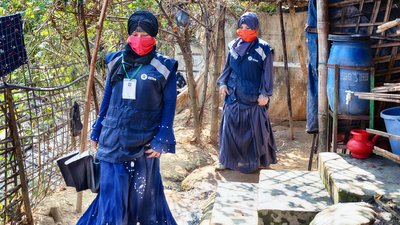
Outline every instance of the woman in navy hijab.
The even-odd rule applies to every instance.
[[[172,126],[174,118],[176,99],[176,76],[177,62],[156,52],[155,39],[158,32],[158,20],[152,13],[145,11],[137,11],[128,19],[128,34],[127,43],[124,50],[111,53],[106,56],[106,61],[109,71],[99,115],[93,127],[91,138],[98,147],[97,158],[100,162],[100,189],[99,193],[77,224],[82,225],[137,225],[176,225],[167,203],[160,173],[160,157],[162,153],[175,153],[175,139]]]
[[[277,150],[268,114],[268,109],[270,97],[273,92],[273,50],[266,41],[258,38],[258,33],[259,23],[257,15],[251,12],[248,12],[239,17],[237,33],[239,37],[229,43],[229,52],[224,70],[217,81],[221,94],[225,95],[225,99],[224,106],[220,128],[219,145],[219,160],[220,164],[217,169],[230,169],[239,171],[243,173],[251,173],[256,171],[261,168],[265,168],[272,164],[277,163],[276,154]]]

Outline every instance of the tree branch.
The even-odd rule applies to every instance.
[[[214,28],[216,24],[218,24],[219,21],[224,11],[222,10],[221,10],[217,18],[217,19],[214,24],[211,25],[212,28]],[[222,8],[226,8],[226,5],[223,5]]]
[[[174,4],[173,6],[179,9],[189,15],[189,17],[196,21],[196,22],[202,26],[207,29],[211,29],[209,27],[196,18],[194,17],[188,12],[184,9],[179,6]]]
[[[168,24],[169,24],[172,29],[173,27],[173,23],[170,18],[168,14],[165,10],[161,2],[161,0],[156,0],[157,4],[158,4],[160,9],[166,18],[168,22]]]
[[[169,34],[177,38],[180,37],[178,35],[172,32],[168,31],[164,29],[159,29],[159,31]]]

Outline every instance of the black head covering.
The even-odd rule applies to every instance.
[[[143,10],[139,10],[141,11],[137,11],[134,13],[129,17],[127,26],[129,35],[136,30],[137,27],[139,26],[146,32],[151,36],[154,37],[157,35],[158,31],[158,21],[156,17],[150,12]]]
[[[122,80],[125,76],[125,71],[129,71],[140,64],[149,64],[154,57],[156,53],[156,46],[153,47],[152,51],[145,55],[141,56],[135,53],[127,43],[123,52],[124,63],[122,60],[122,56],[114,65],[114,66],[110,72],[111,76],[111,84],[114,85],[117,81]],[[141,10],[134,13],[129,17],[127,26],[129,35],[136,31],[144,31],[154,38],[158,34],[158,21],[156,17],[151,13],[147,11]],[[125,66],[125,69],[122,65],[122,62]]]

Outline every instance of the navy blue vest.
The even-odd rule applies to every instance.
[[[239,55],[231,48],[236,39],[228,44],[230,49],[229,54],[230,66],[232,69],[232,71],[227,82],[228,92],[233,93],[226,97],[226,103],[230,104],[231,103],[237,101],[241,104],[253,106],[258,104],[257,100],[260,93],[259,91],[263,72],[264,61],[271,51],[271,49],[267,42],[266,42],[258,38],[243,57]]]
[[[158,131],[162,114],[163,104],[163,90],[171,71],[175,71],[176,61],[157,53],[150,63],[142,66],[135,77],[136,81],[136,100],[122,99],[123,80],[117,81],[112,87],[112,92],[108,110],[106,116],[102,122],[103,128],[99,140],[99,149],[97,157],[101,160],[112,162],[118,162],[129,161],[141,156],[143,153],[143,146],[151,141]],[[121,55],[122,50],[107,57],[108,61],[106,63],[110,69]],[[136,67],[127,72],[130,78],[138,67]]]

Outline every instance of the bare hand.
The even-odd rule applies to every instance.
[[[96,150],[98,147],[98,142],[96,141],[92,141],[92,144]]]
[[[146,157],[148,158],[157,158],[161,156],[161,153],[158,152],[153,149],[149,149],[144,152],[149,155]]]
[[[258,100],[258,105],[261,106],[265,106],[267,103],[268,105],[269,99],[267,96],[259,96],[257,102]]]
[[[219,90],[220,95],[224,96],[229,95],[229,93],[226,85],[224,85],[220,87]]]

